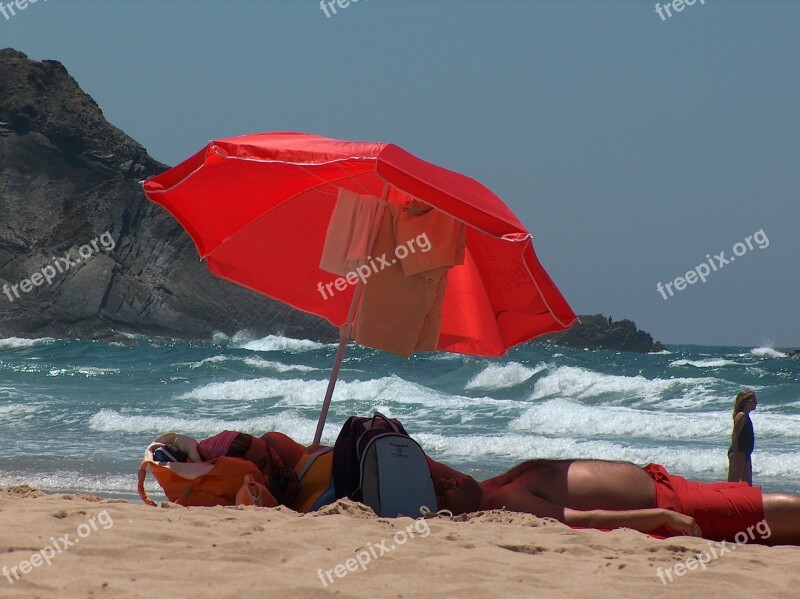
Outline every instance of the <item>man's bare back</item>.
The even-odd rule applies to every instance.
[[[652,508],[655,504],[655,490],[653,480],[643,469],[631,463],[593,460],[530,460],[504,474],[480,483],[486,494],[486,501],[496,494],[506,495],[514,489],[535,495],[551,503],[578,510],[604,509],[609,510],[628,510]]]

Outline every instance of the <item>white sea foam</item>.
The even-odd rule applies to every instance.
[[[685,440],[715,440],[724,445],[730,438],[732,423],[730,411],[704,412],[674,412],[643,410],[617,406],[586,406],[570,400],[555,399],[535,405],[510,423],[509,428],[513,431],[568,437],[595,438],[646,439],[656,441]],[[770,438],[771,442],[780,441],[793,442],[800,427],[800,415],[778,415],[762,413],[753,416],[757,433]]]
[[[273,370],[279,372],[290,372],[294,371],[301,372],[310,372],[320,370],[316,368],[302,365],[284,364],[280,362],[264,360],[260,358],[255,357],[253,358],[245,358],[243,363],[256,368]]]
[[[407,381],[396,375],[368,380],[338,381],[333,398],[334,404],[348,400],[365,404],[359,410],[368,412],[378,403],[412,404],[439,409],[439,414],[456,414],[464,408],[490,410],[494,413],[518,409],[519,403],[512,400],[500,400],[489,397],[477,397],[473,398],[449,394],[431,389],[420,384]],[[182,400],[251,400],[279,398],[278,406],[302,406],[315,407],[321,405],[328,384],[327,380],[317,380],[257,378],[207,384],[179,396]]]
[[[734,365],[739,365],[739,363],[732,360],[722,359],[718,359],[696,360],[696,361],[685,359],[681,359],[672,362],[668,365],[673,367],[684,366],[692,366],[698,368],[715,368]]]
[[[0,339],[0,349],[12,349],[25,348],[49,343],[55,341],[55,339],[49,337],[32,339],[24,338],[11,337],[9,338]]]
[[[207,364],[217,364],[225,362],[241,362],[251,367],[279,372],[308,372],[320,370],[317,368],[303,365],[285,364],[281,362],[264,360],[257,357],[251,357],[245,358],[221,355],[205,358],[197,362],[179,363],[177,365],[189,366],[190,368],[195,369],[202,367]]]
[[[253,351],[268,352],[283,352],[296,353],[316,350],[328,347],[336,347],[332,344],[325,344],[305,339],[297,339],[274,335],[270,335],[261,339],[249,340],[239,339],[235,336],[232,340],[233,345],[236,347]]]
[[[216,344],[222,344],[226,343],[231,339],[228,335],[224,333],[219,331],[215,331],[212,335],[212,342]]]
[[[64,368],[51,368],[47,370],[48,376],[56,377],[82,375],[88,377],[94,377],[112,374],[118,374],[120,370],[115,368],[87,367],[83,366],[72,366]]]
[[[78,492],[136,495],[137,480],[135,475],[93,475],[75,471],[60,470],[56,472],[37,472],[29,473],[7,472],[0,472],[0,487],[8,487],[18,485],[28,485],[34,488],[47,491],[61,491],[70,490]],[[163,492],[156,482],[151,478],[145,488],[154,498],[163,498]]]
[[[24,419],[30,415],[35,413],[39,408],[37,406],[21,404],[9,404],[11,405],[0,406],[0,421],[10,421]]]
[[[233,359],[227,356],[221,355],[215,355],[217,356],[208,357],[196,362],[182,363],[178,363],[175,365],[185,365],[190,367],[194,369],[199,368],[207,364],[214,364],[224,362]]]
[[[174,431],[201,439],[224,430],[235,430],[259,436],[268,431],[280,431],[301,442],[306,441],[310,443],[316,428],[316,422],[288,412],[268,416],[240,419],[178,417],[162,415],[126,415],[112,409],[102,409],[89,419],[89,426],[93,431],[112,433],[140,434],[147,433],[155,437],[166,432]],[[335,427],[327,427],[324,442],[334,443],[338,431]]]
[[[515,386],[527,380],[536,374],[546,369],[547,365],[543,363],[534,368],[528,367],[516,362],[510,362],[506,364],[490,364],[482,371],[476,375],[466,384],[465,389],[481,389],[490,390],[501,389]]]
[[[787,354],[776,350],[770,347],[759,347],[757,348],[751,349],[750,354],[760,357],[781,358],[787,357]]]
[[[612,401],[629,400],[642,400],[646,402],[662,401],[666,397],[679,395],[688,398],[695,403],[713,400],[707,391],[706,384],[715,381],[709,378],[692,378],[648,379],[642,376],[626,376],[605,374],[583,368],[570,366],[561,366],[550,372],[536,382],[530,398],[534,400],[560,397],[585,400],[610,397]]]
[[[726,413],[673,413],[645,411],[627,407],[611,406],[594,407],[563,399],[554,399],[533,406],[510,424],[510,430],[568,437],[643,438],[657,440],[715,438],[722,438],[730,435],[730,415]]]

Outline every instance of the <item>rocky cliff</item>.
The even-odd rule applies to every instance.
[[[277,333],[320,340],[334,340],[338,333],[326,322],[212,276],[198,258],[195,247],[183,228],[164,210],[144,199],[139,182],[168,168],[152,159],[143,147],[107,122],[94,100],[83,92],[61,64],[55,61],[35,62],[16,50],[0,50],[0,336],[106,338],[125,332],[184,338],[206,338],[216,330],[230,335],[246,328],[255,334]],[[626,320],[609,325],[603,316],[582,316],[582,321],[567,332],[546,337],[545,341],[572,346],[640,351],[658,350],[651,337]]]
[[[94,100],[83,92],[61,64],[55,61],[34,62],[15,50],[0,50],[0,335],[34,336],[104,337],[123,331],[175,337],[206,337],[216,330],[230,334],[246,328],[257,334],[279,333],[316,339],[334,339],[335,333],[327,323],[212,276],[203,265],[190,238],[167,212],[145,200],[138,182],[167,168],[151,158],[143,147],[107,122]]]

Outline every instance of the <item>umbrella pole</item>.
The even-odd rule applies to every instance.
[[[350,338],[356,311],[364,284],[360,279],[354,291],[353,297],[345,323],[340,328],[340,340],[325,396],[318,421],[313,443],[314,446],[320,443],[323,431],[345,350]],[[389,184],[384,186],[383,201],[378,207],[375,218],[376,225],[371,232],[369,247],[372,247],[378,232],[385,208],[385,202],[388,198]]]
[[[324,400],[318,421],[313,443],[313,445],[318,445],[320,442],[336,382],[347,344],[349,340],[352,328],[352,324],[348,322],[343,325],[340,329],[340,340],[331,373]],[[353,306],[356,305],[359,294],[358,292],[362,282],[359,283],[351,305],[351,313],[353,310]]]

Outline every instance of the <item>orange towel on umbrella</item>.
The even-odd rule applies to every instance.
[[[373,196],[359,194],[345,189],[340,189],[328,228],[320,265],[321,269],[331,273],[343,276],[353,271],[360,265],[365,263],[369,254],[369,240],[380,200]]]
[[[385,212],[371,253],[373,257],[384,256],[391,265],[371,275],[364,287],[352,336],[358,343],[408,357],[416,351],[433,351],[437,348],[442,315],[441,309],[445,294],[447,270],[464,261],[465,229],[462,223],[434,209],[422,215],[414,216],[405,211],[403,203],[390,203]],[[415,244],[416,251],[411,251],[407,241],[425,235],[429,243],[429,250],[424,252]],[[403,245],[409,250],[405,258],[398,257],[394,250]]]

